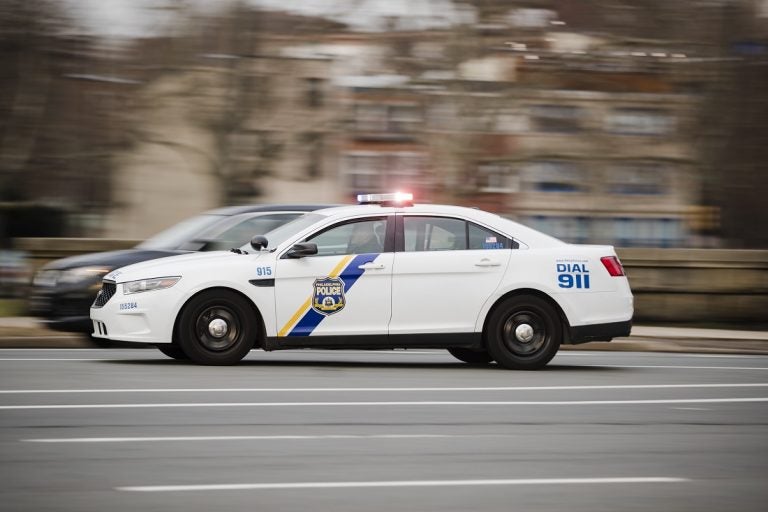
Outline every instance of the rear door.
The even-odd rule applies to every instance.
[[[397,216],[397,237],[392,278],[392,316],[389,329],[390,334],[451,333],[473,333],[480,309],[499,285],[510,259],[513,241],[487,228],[463,219],[451,217],[401,214]]]

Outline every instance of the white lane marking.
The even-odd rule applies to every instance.
[[[616,368],[645,369],[690,369],[713,370],[768,370],[768,367],[748,367],[726,366],[695,366],[673,365],[626,365],[604,364],[589,364],[587,365],[578,365],[578,367]]]
[[[762,354],[741,354],[719,353],[700,354],[696,353],[679,353],[657,352],[629,351],[620,351],[624,354],[639,355],[651,358],[661,358],[665,359],[674,358],[716,358],[735,359],[764,358],[768,357],[768,355]],[[557,353],[556,358],[563,356],[582,357],[595,358],[599,356],[611,357],[615,357],[618,352],[614,351],[586,350],[562,350]]]
[[[340,488],[406,487],[482,486],[523,485],[622,484],[663,483],[678,483],[689,482],[691,479],[672,477],[628,477],[620,478],[558,478],[536,479],[495,479],[473,480],[432,480],[345,482],[299,482],[277,483],[248,483],[226,484],[132,486],[114,488],[119,491],[141,492],[227,491],[236,490],[258,490]]]
[[[118,361],[122,360],[127,358],[111,358],[107,359],[103,358],[0,358],[0,361],[41,361],[45,362],[56,361],[95,361],[99,362]],[[145,358],[148,362],[153,359]]]
[[[45,352],[49,351],[62,352],[72,351],[83,352],[90,352],[112,350],[114,349],[87,348],[0,348],[0,353],[11,352]]]
[[[229,436],[180,436],[158,437],[125,437],[103,438],[51,438],[21,439],[22,442],[45,443],[126,443],[135,442],[210,441],[275,440],[322,440],[355,439],[361,440],[370,439],[426,439],[496,437],[515,437],[508,434],[487,434],[471,435],[449,434],[375,434],[367,435],[338,434],[334,435],[251,435]]]
[[[407,391],[411,392],[501,391],[550,391],[622,389],[667,389],[730,388],[747,388],[768,387],[768,383],[707,383],[701,384],[599,385],[547,386],[470,387],[417,387],[345,388],[341,387],[317,388],[134,388],[122,389],[118,388],[106,389],[38,389],[0,390],[0,394],[60,394],[69,393],[73,394],[104,393],[205,393],[265,392],[269,393],[286,392],[397,392]]]
[[[8,405],[0,406],[0,410],[40,410],[63,409],[117,409],[140,408],[194,408],[243,407],[319,407],[350,406],[451,406],[459,405],[466,406],[540,406],[563,405],[629,405],[664,404],[721,403],[743,403],[768,402],[768,397],[751,397],[748,398],[671,399],[631,400],[616,400],[546,401],[377,401],[355,402],[229,402],[207,403],[145,403],[123,404],[61,404],[39,405]]]

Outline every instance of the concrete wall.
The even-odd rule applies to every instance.
[[[635,298],[636,322],[699,322],[768,323],[768,251],[762,250],[650,249],[617,249],[627,272]]]
[[[636,323],[670,322],[757,324],[768,324],[768,251],[746,250],[664,249],[650,249],[632,248],[617,250],[627,272],[635,298],[636,313],[635,318]],[[137,244],[136,240],[68,239],[17,239],[15,247],[28,253],[35,269],[53,259],[89,252],[127,248]]]

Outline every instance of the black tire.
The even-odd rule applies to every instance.
[[[195,363],[206,365],[231,365],[240,361],[254,345],[257,335],[257,324],[256,313],[250,303],[237,293],[227,290],[212,290],[198,294],[189,301],[182,310],[177,325],[177,341],[181,350]],[[223,334],[217,336],[213,334],[212,325],[225,325]]]
[[[179,346],[174,343],[170,344],[160,344],[156,345],[156,346],[160,352],[169,357],[176,360],[188,360],[189,358],[183,351]]]
[[[475,350],[459,347],[447,348],[449,353],[457,359],[468,364],[479,365],[485,365],[492,362],[494,360],[487,351],[481,350]]]
[[[546,301],[538,297],[526,295],[508,298],[494,309],[486,325],[485,337],[489,353],[498,364],[507,369],[534,370],[544,367],[556,354],[562,341],[562,325],[555,309]]]

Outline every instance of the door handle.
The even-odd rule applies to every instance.
[[[496,267],[501,266],[501,262],[492,261],[489,259],[484,258],[478,262],[475,263],[475,266],[482,267]]]
[[[369,263],[362,264],[358,266],[358,269],[365,270],[380,270],[385,268],[385,265],[381,264],[376,264],[371,262]]]

